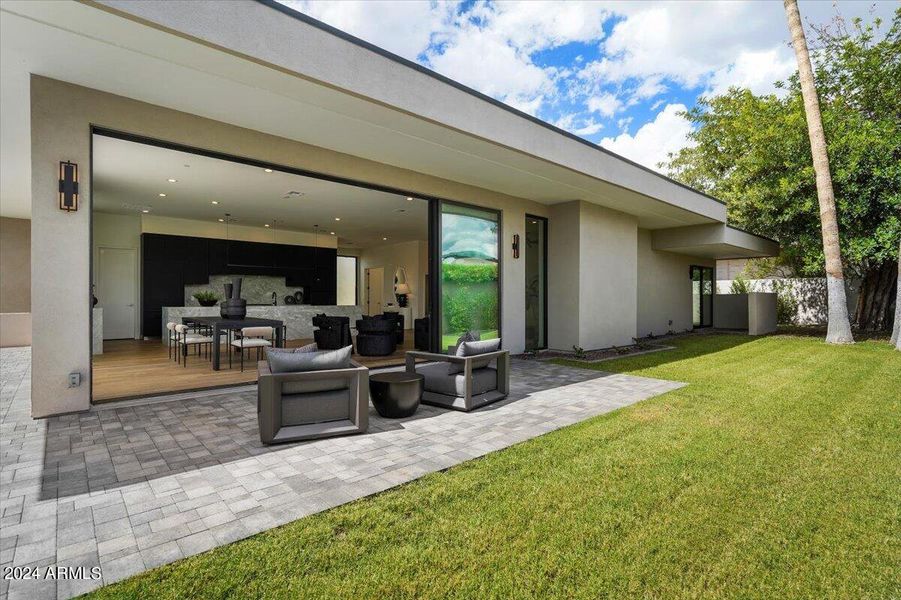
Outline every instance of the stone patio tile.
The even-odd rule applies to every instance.
[[[370,434],[267,447],[257,438],[256,401],[254,392],[229,392],[190,399],[125,407],[110,406],[83,413],[33,421],[29,414],[29,355],[27,349],[1,349],[0,360],[0,564],[63,566],[100,560],[104,581],[38,582],[0,582],[0,593],[15,597],[69,597],[165,563],[206,550],[391,487],[542,434],[682,386],[677,383],[575,369],[545,363],[512,361],[511,397],[489,408],[466,414],[423,405],[412,418],[387,420],[370,411]]]

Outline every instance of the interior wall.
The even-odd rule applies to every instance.
[[[31,313],[31,274],[30,270],[31,258],[31,220],[5,217],[0,217],[0,282],[0,313]]]
[[[103,308],[104,298],[98,293],[100,272],[99,248],[134,249],[137,262],[135,273],[135,279],[132,283],[135,293],[135,339],[141,339],[141,316],[142,312],[141,279],[141,219],[139,215],[123,215],[107,213],[94,212],[93,219],[92,251],[94,268],[92,274],[92,280],[98,300],[98,307]]]
[[[56,207],[58,161],[70,160],[86,168],[90,163],[91,124],[182,144],[403,190],[415,195],[438,197],[502,210],[503,289],[502,308],[503,346],[516,353],[524,347],[524,261],[510,260],[509,239],[513,233],[523,234],[525,212],[546,217],[548,207],[534,202],[384,164],[80,86],[33,75],[30,80],[31,120],[31,175],[32,219],[37,225],[32,233],[32,289],[42,290],[39,303],[32,294],[34,344],[32,354],[32,415],[38,417],[88,409],[90,405],[90,230],[89,219],[91,181],[81,178],[81,210],[67,214]],[[68,374],[73,371],[82,374],[83,384],[69,389]]]
[[[414,318],[421,318],[426,313],[424,289],[421,285],[423,269],[421,258],[423,254],[423,246],[427,257],[427,241],[412,241],[361,249],[358,264],[361,287],[365,285],[365,269],[381,267],[384,269],[383,288],[383,296],[386,302],[396,302],[394,295],[394,276],[398,268],[404,267],[411,293],[408,299]],[[365,305],[365,289],[361,289],[362,298],[360,303]],[[413,323],[405,323],[405,327],[409,329],[413,327]]]

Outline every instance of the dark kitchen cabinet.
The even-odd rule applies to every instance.
[[[332,305],[336,304],[337,262],[337,250],[326,248],[154,234],[142,234],[142,336],[159,337],[161,333],[162,306],[182,306],[184,302],[184,285],[208,284],[210,275],[253,275],[284,276],[288,287],[301,287],[305,289],[306,302],[318,305]]]

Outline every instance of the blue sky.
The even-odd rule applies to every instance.
[[[690,126],[678,113],[694,105],[700,95],[720,93],[732,85],[747,87],[758,93],[775,93],[774,82],[788,77],[796,68],[781,0],[593,2],[467,0],[463,2],[368,0],[281,0],[289,6],[422,65],[651,168],[687,143]],[[834,17],[890,20],[897,1],[801,1],[799,5],[805,21],[822,25]]]

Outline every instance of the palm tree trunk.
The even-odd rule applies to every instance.
[[[897,280],[897,290],[895,302],[895,311],[891,342],[897,350],[901,350],[901,243],[899,243],[899,274]]]
[[[826,341],[830,343],[853,343],[848,312],[839,241],[835,202],[825,138],[809,53],[796,0],[783,0],[799,69],[800,86],[804,103],[818,196],[827,280],[828,304],[828,323]]]

